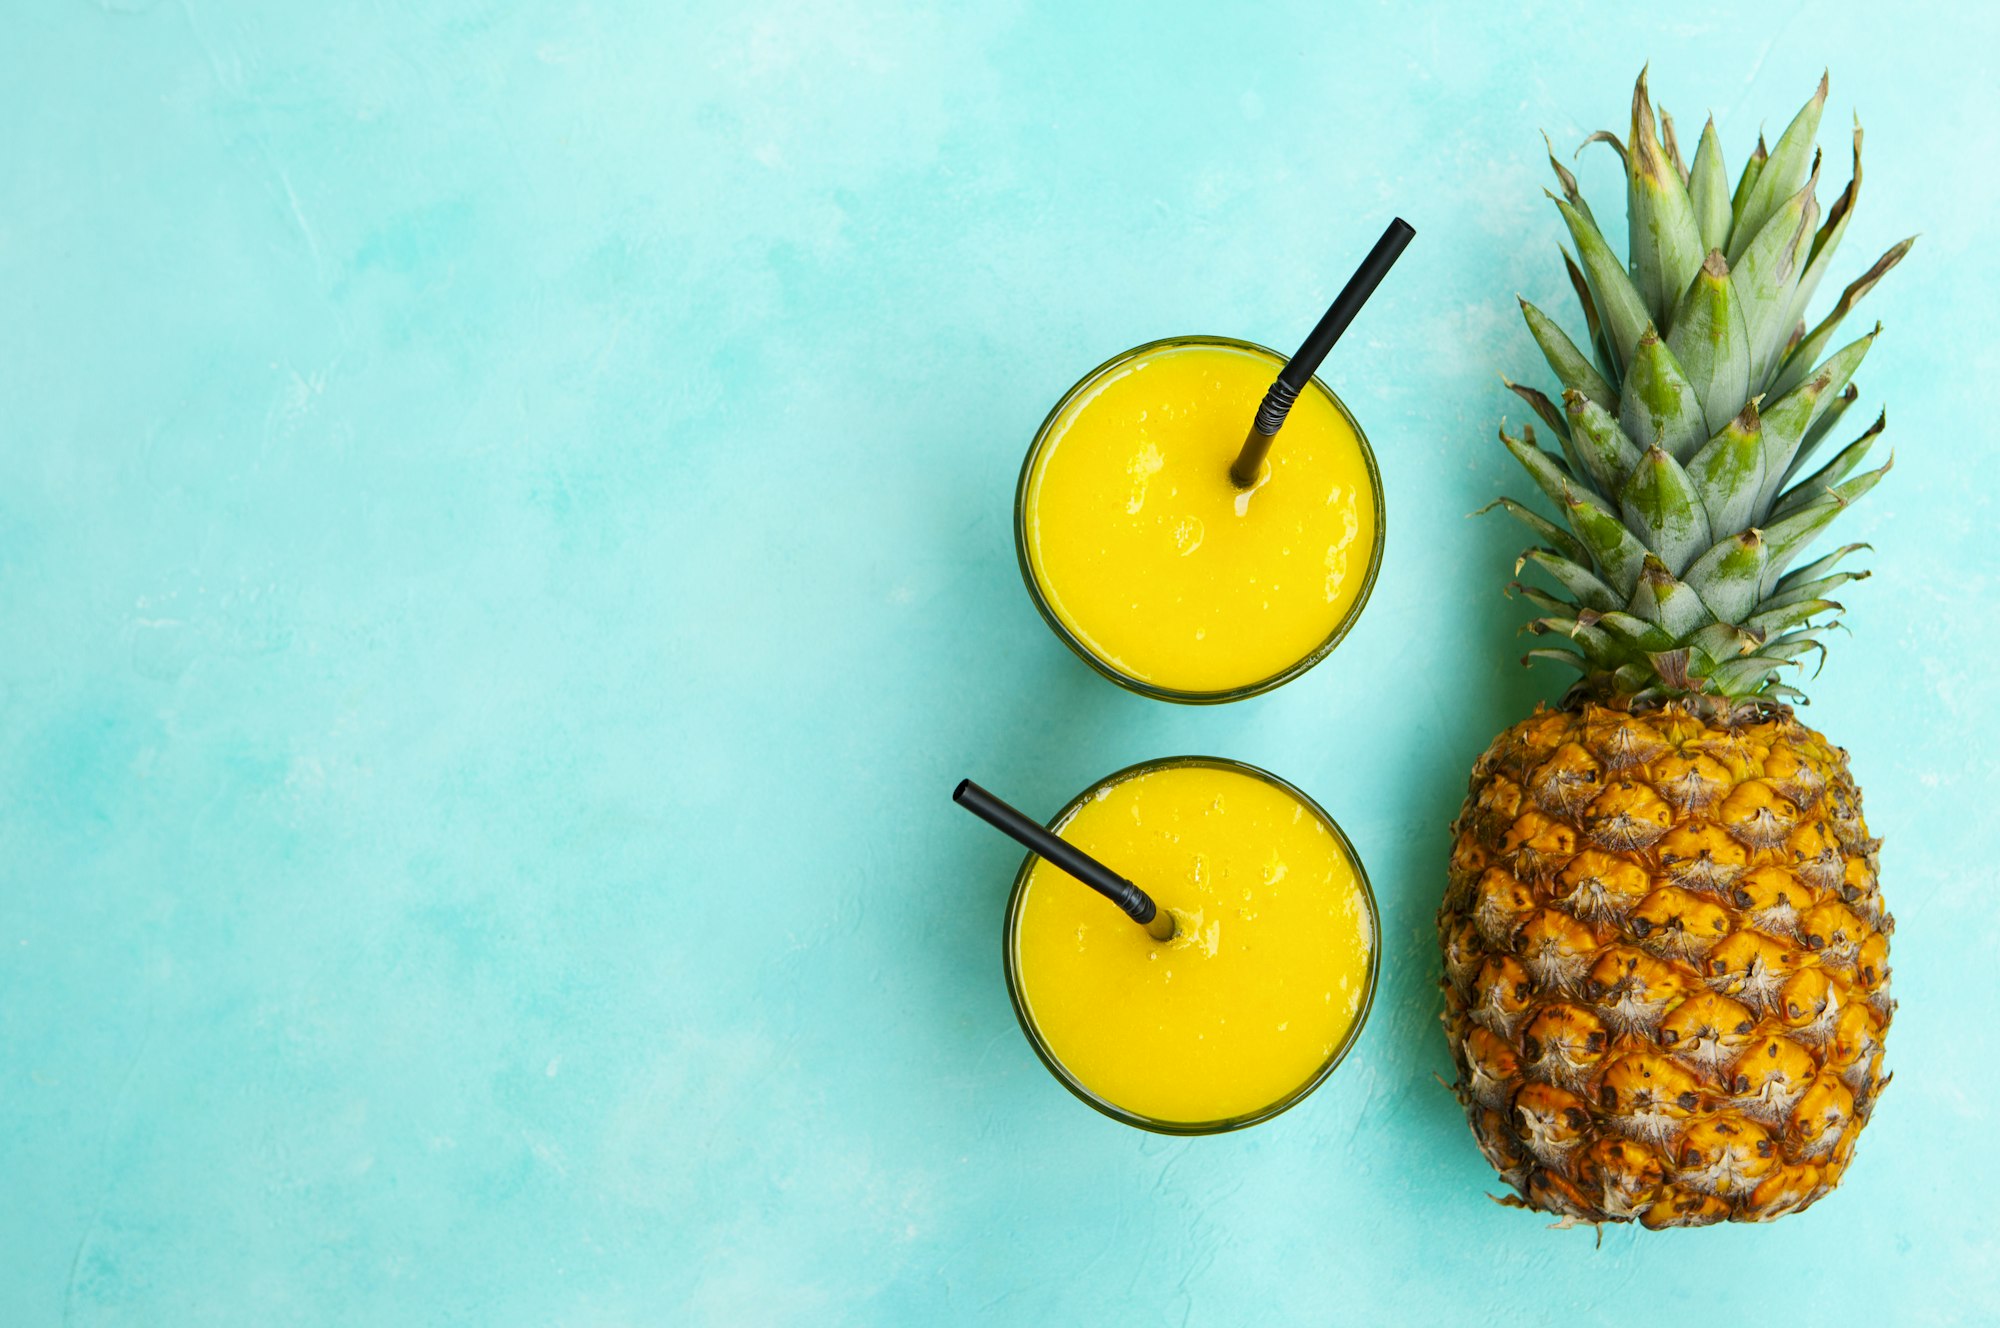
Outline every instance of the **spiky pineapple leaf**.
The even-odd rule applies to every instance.
[[[1593,671],[1589,662],[1576,652],[1557,648],[1544,648],[1529,649],[1521,658],[1524,665],[1536,660],[1543,660],[1559,662],[1574,668],[1581,674],[1588,675]]]
[[[1598,492],[1607,497],[1614,497],[1625,476],[1639,460],[1640,454],[1620,425],[1604,408],[1580,392],[1571,390],[1564,394],[1564,409],[1569,425],[1569,433],[1578,461]]]
[[[1764,593],[1774,590],[1778,580],[1793,559],[1838,516],[1873,487],[1893,465],[1893,458],[1883,466],[1849,479],[1823,492],[1798,511],[1770,525],[1764,532],[1772,550],[1764,574]]]
[[[1712,115],[1702,131],[1690,172],[1689,193],[1696,219],[1698,232],[1704,251],[1721,250],[1727,245],[1731,219],[1729,185]]]
[[[1732,241],[1741,224],[1750,195],[1768,160],[1768,151],[1761,131],[1756,146],[1744,167],[1732,196],[1731,237]],[[1725,256],[1731,251],[1729,246],[1725,246]]]
[[[1532,620],[1527,625],[1527,630],[1538,635],[1559,635],[1575,643],[1586,658],[1594,664],[1607,667],[1622,657],[1622,653],[1610,635],[1597,627],[1574,618],[1562,617],[1544,617]]]
[[[1798,453],[1810,454],[1837,425],[1846,410],[1858,400],[1858,387],[1851,380],[1847,387],[1835,395],[1831,401],[1816,403],[1815,419],[1808,427],[1803,440],[1795,453],[1795,461]]]
[[[1789,593],[1830,574],[1833,568],[1850,555],[1863,550],[1872,550],[1872,546],[1864,542],[1854,542],[1842,546],[1812,563],[1797,569],[1781,577],[1777,583],[1775,594],[1781,595]],[[1858,578],[1869,574],[1864,572],[1855,574]]]
[[[1683,640],[1714,619],[1712,615],[1693,588],[1671,574],[1659,558],[1649,557],[1643,565],[1640,581],[1626,610],[1633,615],[1653,623],[1666,631],[1673,640]]]
[[[1759,602],[1757,608],[1761,610],[1775,609],[1806,600],[1825,598],[1841,586],[1868,578],[1873,574],[1866,570],[1854,572],[1840,572],[1808,580],[1789,590],[1781,589]]]
[[[1764,476],[1765,457],[1761,421],[1754,403],[1744,405],[1740,413],[1723,427],[1704,445],[1687,467],[1713,531],[1737,531],[1750,526],[1756,515],[1756,504]]]
[[[1789,391],[1809,375],[1844,318],[1855,306],[1908,252],[1917,237],[1911,236],[1892,246],[1860,277],[1846,287],[1832,311],[1788,353],[1769,390],[1775,396]]]
[[[1681,465],[1664,449],[1656,445],[1645,452],[1624,483],[1619,494],[1621,512],[1637,540],[1657,555],[1668,571],[1678,574],[1713,543],[1713,538],[1702,503],[1691,479]]]
[[[1565,265],[1566,272],[1585,318],[1587,332],[1601,376],[1609,383],[1615,384],[1619,377],[1619,363],[1612,350],[1587,281],[1574,258],[1567,249],[1559,246]]]
[[[1579,157],[1584,149],[1596,142],[1606,142],[1619,157],[1621,166],[1625,165],[1628,155],[1626,146],[1612,130],[1599,130],[1587,136],[1579,146],[1576,153]]]
[[[1886,411],[1882,411],[1873,425],[1813,475],[1799,481],[1783,494],[1772,509],[1771,521],[1778,520],[1797,512],[1822,493],[1834,487],[1860,465],[1886,427]]]
[[[1764,482],[1758,497],[1758,510],[1768,510],[1779,490],[1812,453],[1812,449],[1825,432],[1815,434],[1812,427],[1835,405],[1879,333],[1879,327],[1831,355],[1813,377],[1788,394],[1765,415],[1766,463]]]
[[[1655,622],[1626,611],[1614,611],[1600,615],[1600,623],[1621,638],[1634,650],[1644,653],[1671,649],[1677,643],[1672,634]]]
[[[1503,426],[1500,435],[1501,441],[1547,497],[1561,509],[1575,486],[1571,474],[1562,462],[1537,446],[1532,426],[1526,426],[1521,437],[1508,436]]]
[[[1563,507],[1563,514],[1571,529],[1589,551],[1594,564],[1611,586],[1622,595],[1629,596],[1636,587],[1646,553],[1645,547],[1616,515],[1582,493],[1572,491]]]
[[[1748,529],[1721,540],[1689,567],[1684,578],[1719,620],[1735,622],[1748,615],[1758,603],[1768,558],[1768,546],[1760,530]]]
[[[1578,609],[1575,604],[1529,583],[1516,580],[1508,585],[1508,593],[1523,598],[1552,615],[1562,615],[1573,614]]]
[[[1687,644],[1694,658],[1697,672],[1705,677],[1721,665],[1752,653],[1761,642],[1761,638],[1730,622],[1713,622],[1687,637]]]
[[[1755,174],[1735,218],[1727,256],[1733,264],[1745,252],[1768,221],[1800,187],[1807,174],[1808,162],[1814,157],[1817,130],[1828,91],[1828,79],[1824,73],[1813,96],[1790,123]]]
[[[1543,135],[1549,163],[1558,180],[1564,198],[1595,225],[1594,217],[1588,204],[1581,194],[1575,176],[1557,157],[1546,131]]]
[[[1850,181],[1828,210],[1825,219],[1813,240],[1805,261],[1805,269],[1787,305],[1782,322],[1787,331],[1799,327],[1807,307],[1825,275],[1852,216],[1862,178],[1861,157],[1863,134],[1857,118],[1853,131],[1852,166]]]
[[[1730,257],[1732,277],[1743,311],[1750,352],[1750,383],[1762,384],[1783,349],[1791,329],[1784,319],[1804,267],[1807,242],[1819,213],[1815,196],[1819,167],[1816,156],[1808,183],[1784,201],[1740,254]]]
[[[1523,315],[1533,336],[1565,391],[1578,391],[1607,410],[1616,408],[1616,393],[1556,323],[1529,301],[1520,299]]]
[[[1623,266],[1592,222],[1565,200],[1554,199],[1568,227],[1597,306],[1616,366],[1627,364],[1648,321],[1644,301]]]
[[[1628,189],[1628,253],[1635,284],[1653,321],[1663,327],[1701,262],[1704,250],[1686,184],[1656,138],[1654,118],[1646,83],[1646,72],[1642,70],[1635,85],[1632,102],[1629,151],[1625,154]]]
[[[1711,250],[1691,279],[1672,316],[1667,345],[1686,374],[1701,406],[1705,426],[1712,434],[1740,409],[1748,393],[1751,359],[1748,331],[1726,260],[1719,251]]]
[[[1657,108],[1660,126],[1660,141],[1667,158],[1685,187],[1690,181],[1690,169],[1683,157],[1677,140],[1676,127],[1672,116],[1663,105]]]
[[[1601,612],[1619,608],[1624,601],[1592,571],[1580,563],[1540,549],[1529,549],[1521,555],[1521,563],[1534,565],[1549,576],[1569,594],[1576,604]]]
[[[1751,657],[1720,664],[1710,676],[1709,680],[1716,690],[1726,695],[1741,695],[1754,691],[1773,693],[1779,689],[1768,684],[1768,680],[1789,662],[1784,658],[1761,654]]]
[[[1649,323],[1644,327],[1634,347],[1622,388],[1619,405],[1619,425],[1636,446],[1662,446],[1677,462],[1689,459],[1709,435],[1700,400],[1675,356]]]
[[[1761,611],[1745,621],[1742,626],[1764,638],[1780,637],[1793,629],[1804,625],[1813,618],[1825,613],[1839,613],[1844,607],[1836,601],[1820,598],[1809,598]]]
[[[1513,499],[1503,497],[1472,514],[1481,515],[1498,507],[1534,532],[1541,541],[1556,553],[1572,562],[1581,564],[1590,562],[1590,553],[1573,535]]]
[[[1511,391],[1523,399],[1560,439],[1567,439],[1568,427],[1563,413],[1544,393],[1533,387],[1515,383],[1503,375],[1502,382]],[[1575,458],[1569,457],[1572,469],[1576,469]]]

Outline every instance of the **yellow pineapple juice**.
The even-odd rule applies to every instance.
[[[1132,689],[1173,700],[1212,701],[1253,694],[1297,675],[1332,648],[1366,598],[1380,555],[1379,480],[1366,441],[1336,398],[1315,378],[1298,398],[1253,489],[1238,490],[1228,475],[1264,393],[1283,364],[1281,356],[1246,343],[1205,340],[1155,343],[1112,361],[1074,388],[1047,420],[1022,472],[1015,529],[1023,569],[1050,624],[1089,662]]]
[[[1182,758],[1121,771],[1080,798],[1052,828],[1139,885],[1176,918],[1178,935],[1159,943],[1113,904],[1038,858],[1023,868],[1010,908],[1007,972],[1022,1024],[1051,1068],[1089,1101],[1130,1124],[1191,1134],[1251,1124],[1291,1105],[1330,1071],[1355,1035],[1372,995],[1377,946],[1376,916],[1366,880],[1340,831],[1308,798],[1259,770],[1210,758]]]

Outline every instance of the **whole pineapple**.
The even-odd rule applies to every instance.
[[[1892,247],[1808,333],[1801,319],[1851,216],[1859,186],[1861,133],[1855,129],[1853,179],[1820,223],[1815,142],[1826,83],[1768,151],[1762,140],[1731,194],[1712,121],[1684,166],[1669,115],[1655,116],[1641,72],[1627,142],[1601,132],[1625,161],[1630,269],[1615,258],[1569,172],[1553,160],[1575,255],[1564,254],[1588,329],[1589,356],[1531,303],[1522,310],[1561,387],[1560,400],[1514,385],[1555,437],[1561,455],[1538,448],[1533,428],[1501,439],[1553,505],[1561,523],[1500,499],[1541,541],[1521,557],[1546,583],[1514,587],[1545,614],[1530,625],[1550,643],[1530,655],[1564,661],[1583,675],[1566,700],[1503,732],[1477,762],[1459,818],[1439,925],[1445,971],[1445,1024],[1459,1076],[1454,1086],[1486,1158],[1521,1197],[1507,1201],[1588,1223],[1637,1219],[1651,1228],[1766,1219],[1807,1206],[1837,1184],[1883,1084],[1881,1045],[1893,1012],[1886,953],[1892,924],[1877,887],[1877,853],[1844,752],[1794,717],[1780,671],[1816,651],[1840,608],[1828,595],[1862,573],[1833,570],[1853,544],[1793,571],[1801,551],[1889,468],[1859,472],[1883,421],[1813,471],[1804,468],[1858,393],[1850,381],[1875,331],[1825,354],[1846,314],[1910,246]]]

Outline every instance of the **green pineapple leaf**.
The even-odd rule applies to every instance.
[[[1853,553],[1864,550],[1872,550],[1872,546],[1864,542],[1855,542],[1842,546],[1823,557],[1780,578],[1774,595],[1765,600],[1789,593],[1830,574],[1832,569]],[[1858,578],[1869,574],[1863,572],[1854,575]]]
[[[1776,363],[1792,330],[1784,319],[1804,267],[1807,243],[1819,213],[1815,192],[1819,167],[1816,156],[1807,185],[1785,200],[1741,254],[1730,258],[1732,279],[1742,306],[1751,355],[1750,383],[1765,383],[1770,367]]]
[[[1800,327],[1806,308],[1824,277],[1852,216],[1862,178],[1861,154],[1863,135],[1857,118],[1853,131],[1852,166],[1850,181],[1829,210],[1810,248],[1804,271],[1785,311],[1782,324],[1788,331]]]
[[[1564,393],[1564,407],[1569,424],[1569,435],[1584,471],[1600,494],[1610,498],[1639,459],[1640,453],[1620,426],[1605,409],[1580,392],[1572,390]]]
[[[1749,403],[1700,450],[1688,467],[1688,473],[1699,494],[1712,531],[1733,531],[1747,528],[1755,518],[1757,498],[1763,482],[1765,461],[1761,421],[1754,403]]]
[[[1521,659],[1524,665],[1536,660],[1544,660],[1560,662],[1574,668],[1580,673],[1588,676],[1592,671],[1590,663],[1574,651],[1547,647],[1528,650]]]
[[[1653,321],[1663,326],[1701,263],[1704,251],[1686,183],[1656,138],[1654,118],[1646,86],[1646,74],[1643,69],[1633,89],[1629,150],[1625,154],[1628,188],[1628,254],[1637,289]]]
[[[1587,202],[1581,195],[1575,175],[1557,158],[1546,131],[1543,135],[1549,163],[1557,178],[1565,199],[1595,226],[1596,222]]]
[[[1734,623],[1714,622],[1687,637],[1687,646],[1697,659],[1698,671],[1705,675],[1713,673],[1716,668],[1754,652],[1761,643],[1761,638]]]
[[[1603,324],[1615,365],[1629,364],[1635,345],[1648,322],[1644,301],[1623,266],[1592,222],[1563,199],[1554,199],[1568,227]]]
[[[1502,375],[1502,382],[1507,388],[1525,401],[1559,438],[1567,440],[1568,427],[1562,411],[1554,405],[1545,394],[1533,387],[1515,383]],[[1571,469],[1575,469],[1575,459],[1571,457]]]
[[[1622,595],[1629,596],[1636,588],[1646,553],[1645,547],[1616,515],[1582,493],[1572,491],[1564,505],[1563,515],[1572,530],[1589,551],[1594,564],[1611,586]]]
[[[1807,163],[1816,156],[1815,145],[1817,130],[1828,91],[1828,80],[1824,72],[1814,95],[1793,119],[1752,178],[1746,176],[1748,188],[1735,217],[1727,255],[1733,266],[1769,221],[1799,189],[1807,174]]]
[[[1557,324],[1530,302],[1520,298],[1524,319],[1565,392],[1576,391],[1608,410],[1615,408],[1616,394]]]
[[[1751,156],[1746,162],[1731,200],[1731,233],[1732,239],[1739,226],[1751,193],[1769,157],[1764,138],[1760,131],[1756,147]],[[1725,245],[1725,256],[1731,251]]]
[[[1755,606],[1761,611],[1779,608],[1804,600],[1825,598],[1841,586],[1869,578],[1873,574],[1866,570],[1855,572],[1840,572],[1808,580],[1789,590],[1779,590]]]
[[[1701,403],[1678,360],[1649,323],[1638,338],[1621,391],[1618,422],[1636,446],[1661,446],[1678,462],[1692,457],[1709,435]]]
[[[1602,378],[1614,384],[1619,376],[1617,359],[1614,355],[1586,279],[1568,249],[1558,246],[1564,260],[1567,274],[1585,317],[1587,332]]]
[[[1628,606],[1628,613],[1660,626],[1675,641],[1683,640],[1713,620],[1713,615],[1692,588],[1672,575],[1657,557],[1649,557],[1644,561],[1640,580]]]
[[[1832,488],[1858,468],[1886,427],[1886,411],[1882,411],[1873,425],[1813,475],[1801,480],[1782,495],[1772,510],[1771,521],[1779,520],[1800,510],[1820,494]]]
[[[1655,446],[1646,451],[1623,484],[1619,496],[1621,513],[1634,536],[1657,556],[1669,572],[1678,574],[1714,542],[1703,505],[1688,474],[1663,447]]]
[[[1683,578],[1697,591],[1717,619],[1729,622],[1739,621],[1757,607],[1768,556],[1768,546],[1761,532],[1750,528],[1720,541],[1689,567]]]
[[[1686,374],[1701,405],[1705,427],[1711,432],[1721,428],[1741,407],[1747,396],[1751,373],[1751,356],[1748,331],[1727,262],[1719,251],[1710,251],[1692,278],[1673,314],[1667,344]]]
[[[1851,381],[1845,389],[1837,393],[1830,402],[1817,403],[1818,407],[1814,413],[1816,417],[1808,427],[1803,439],[1795,453],[1795,464],[1798,453],[1810,454],[1836,426],[1846,410],[1858,400],[1858,386]]]
[[[1823,352],[1843,319],[1880,279],[1906,255],[1917,237],[1911,236],[1891,247],[1859,278],[1847,287],[1831,312],[1788,353],[1770,389],[1774,396],[1787,392],[1810,375],[1818,358]]]
[[[1719,250],[1726,247],[1731,220],[1729,187],[1720,145],[1711,116],[1703,129],[1690,173],[1689,190],[1703,251]]]
[[[1601,624],[1621,638],[1634,650],[1642,652],[1664,651],[1673,648],[1676,643],[1674,636],[1655,622],[1625,611],[1616,611],[1603,614],[1599,620]]]
[[[1821,598],[1808,598],[1757,613],[1744,622],[1743,627],[1763,638],[1782,637],[1784,633],[1804,625],[1811,619],[1823,613],[1839,613],[1844,607],[1835,601]]]
[[[1574,563],[1589,563],[1590,554],[1573,535],[1513,499],[1502,497],[1475,512],[1475,516],[1499,508],[1533,531],[1542,542],[1562,557]]]
[[[1772,549],[1764,574],[1763,592],[1767,594],[1775,589],[1779,578],[1794,558],[1839,515],[1879,482],[1893,465],[1893,457],[1884,466],[1849,479],[1823,492],[1798,511],[1770,525],[1764,533]]]
[[[1709,679],[1715,691],[1727,696],[1739,696],[1757,692],[1772,693],[1779,689],[1769,684],[1769,679],[1788,663],[1787,658],[1761,654],[1719,665]]]
[[[1575,486],[1573,478],[1563,463],[1536,445],[1532,425],[1524,427],[1523,437],[1508,436],[1503,426],[1500,435],[1501,441],[1547,497],[1561,509]]]
[[[1811,436],[1815,442],[1826,435],[1812,433],[1812,427],[1834,406],[1879,333],[1879,327],[1831,355],[1813,377],[1790,393],[1765,415],[1766,464],[1764,482],[1757,501],[1758,510],[1768,510],[1779,490],[1813,452],[1804,441]]]
[[[1538,549],[1530,549],[1521,555],[1521,563],[1534,565],[1548,575],[1570,595],[1576,604],[1601,612],[1619,608],[1623,602],[1617,594],[1590,570],[1578,562]]]

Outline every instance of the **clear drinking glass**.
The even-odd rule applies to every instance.
[[[1247,775],[1277,788],[1319,819],[1338,844],[1354,872],[1365,907],[1370,952],[1364,986],[1352,1025],[1313,1075],[1293,1091],[1265,1107],[1227,1119],[1195,1122],[1161,1120],[1130,1111],[1095,1094],[1063,1065],[1040,1032],[1023,991],[1018,959],[1017,928],[1035,858],[1025,857],[1010,894],[1003,933],[1003,961],[1009,995],[1020,1026],[1039,1058],[1060,1083],[1079,1099],[1114,1120],[1155,1133],[1186,1136],[1216,1134],[1247,1128],[1275,1117],[1306,1098],[1331,1075],[1360,1036],[1369,1015],[1378,984],[1381,946],[1379,910],[1363,864],[1341,827],[1316,801],[1282,778],[1260,768],[1229,759],[1203,756],[1176,756],[1137,763],[1101,779],[1069,802],[1047,826],[1059,835],[1077,811],[1111,785],[1160,770],[1189,767],[1219,769]]]
[[[1367,436],[1341,399],[1316,376],[1309,380],[1306,393],[1317,393],[1331,403],[1353,430],[1365,462],[1374,514],[1373,537],[1360,586],[1349,608],[1321,642],[1301,658],[1268,677],[1218,691],[1188,691],[1165,687],[1133,676],[1097,654],[1060,619],[1040,581],[1031,556],[1027,520],[1031,484],[1039,457],[1071,406],[1132,361],[1164,350],[1191,347],[1221,347],[1250,352],[1269,361],[1273,379],[1286,362],[1281,354],[1254,343],[1220,336],[1184,336],[1148,342],[1119,354],[1090,372],[1059,399],[1039,428],[1021,468],[1014,505],[1014,532],[1020,572],[1036,608],[1055,635],[1092,668],[1127,690],[1156,699],[1185,704],[1214,704],[1239,700],[1265,693],[1302,675],[1334,650],[1364,610],[1377,577],[1384,546],[1384,496],[1379,468]]]

